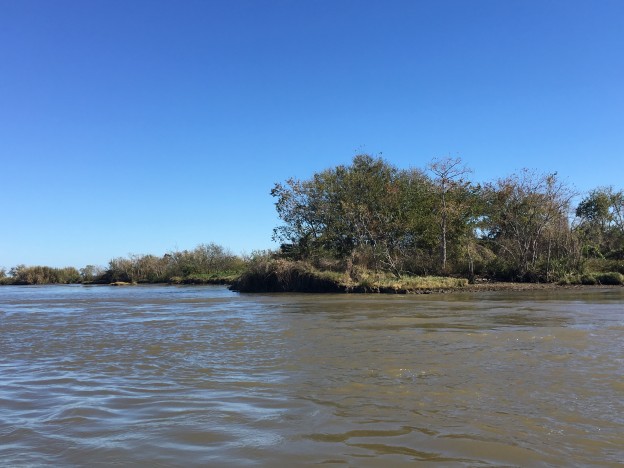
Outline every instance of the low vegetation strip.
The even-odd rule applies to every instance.
[[[334,293],[338,292],[365,293],[424,293],[460,289],[468,286],[468,280],[464,278],[440,277],[428,276],[424,277],[412,276],[396,277],[383,272],[376,272],[360,269],[347,273],[332,271],[322,271],[305,262],[280,259],[264,259],[253,264],[232,284],[231,289],[241,292],[317,292]]]

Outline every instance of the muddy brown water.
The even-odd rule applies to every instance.
[[[281,294],[277,295],[242,295],[220,287],[163,287],[54,286],[54,287],[0,287],[0,465],[5,466],[363,466],[617,466],[624,462],[624,288],[480,293],[419,296]]]

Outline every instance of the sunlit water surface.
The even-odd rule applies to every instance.
[[[482,293],[418,296],[352,295],[239,295],[221,287],[54,287],[0,287],[0,458],[2,466],[242,466],[295,466],[319,464],[342,466],[615,466],[624,460],[624,288],[609,289]]]

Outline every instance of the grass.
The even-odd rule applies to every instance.
[[[232,284],[240,275],[240,271],[220,271],[216,272],[200,274],[192,274],[182,277],[178,276],[172,277],[167,281],[171,284],[195,284],[199,285],[204,284]]]
[[[382,272],[358,268],[350,273],[328,270],[318,270],[308,263],[299,261],[292,261],[281,259],[266,259],[252,265],[233,285],[233,289],[246,292],[276,292],[280,291],[303,292],[366,292],[401,293],[438,291],[465,288],[468,284],[468,279],[460,278],[429,276],[403,276],[399,278],[391,274]]]
[[[562,279],[559,283],[569,285],[573,284],[582,285],[624,285],[624,275],[618,272],[592,272],[581,274],[576,274],[568,275]]]
[[[361,270],[356,273],[353,285],[355,288],[360,287],[373,292],[417,292],[456,289],[465,288],[468,284],[468,280],[464,278],[459,278],[435,276],[414,276],[406,275],[398,278],[394,275],[383,272],[377,272],[369,270]]]

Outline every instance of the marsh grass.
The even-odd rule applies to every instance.
[[[191,274],[183,277],[181,276],[177,276],[171,277],[167,282],[171,284],[194,284],[198,285],[205,284],[232,284],[240,275],[242,271],[219,271],[203,274]]]
[[[400,293],[421,292],[460,289],[468,286],[468,280],[464,278],[441,277],[435,276],[406,276],[398,277],[389,273],[360,268],[347,272],[320,270],[306,262],[281,259],[262,259],[261,261],[253,262],[245,273],[232,285],[232,289],[244,292],[275,292],[279,291],[302,292],[367,292]]]
[[[465,288],[468,284],[468,280],[464,278],[460,278],[436,276],[418,276],[406,275],[399,277],[386,272],[367,270],[359,270],[354,276],[351,286],[356,288],[360,287],[373,292],[412,292],[442,290],[456,289]]]
[[[618,272],[610,271],[612,272],[594,272],[579,274],[568,275],[558,282],[559,284],[568,285],[609,285],[611,286],[624,285],[624,275]]]

